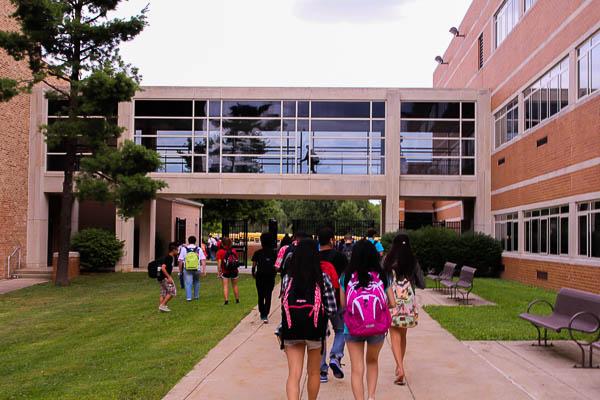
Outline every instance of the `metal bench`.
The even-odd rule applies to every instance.
[[[441,285],[449,289],[450,289],[450,298],[458,299],[458,294],[461,293],[461,300],[468,304],[469,299],[469,295],[473,288],[473,282],[476,269],[468,266],[461,267],[461,269],[458,281],[453,281],[451,278],[440,281]]]
[[[581,363],[582,368],[592,368],[592,344],[600,339],[600,295],[569,288],[561,288],[557,295],[554,306],[550,303],[544,300],[535,300],[528,305],[527,312],[519,315],[519,317],[531,323],[536,329],[538,334],[537,345],[541,347],[543,338],[544,346],[548,346],[547,330],[550,329],[556,332],[560,332],[564,329],[568,330],[571,340],[577,344],[581,351],[582,356]],[[530,313],[533,306],[540,303],[549,306],[553,314],[545,316]],[[588,341],[575,339],[574,332],[589,334],[595,334],[595,339]],[[585,348],[588,347],[590,352],[589,361],[586,366]],[[545,332],[542,338],[541,328]]]
[[[441,288],[439,283],[443,280],[452,279],[456,267],[456,263],[446,262],[444,265],[443,270],[438,274],[431,273],[426,276],[433,280],[435,284],[435,288],[434,289],[438,290]]]

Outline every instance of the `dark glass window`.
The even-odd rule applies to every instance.
[[[48,115],[51,116],[65,116],[67,115],[67,111],[68,101],[66,100],[48,100]]]
[[[463,140],[462,143],[462,156],[474,156],[475,154],[475,141],[471,140]]]
[[[294,101],[284,101],[283,104],[283,116],[285,117],[289,117],[294,118],[296,115],[296,102]]]
[[[385,118],[385,102],[373,102],[372,105],[372,117],[375,118]]]
[[[181,101],[135,100],[135,116],[154,116],[163,117],[174,116],[181,117],[192,116],[192,101]]]
[[[474,175],[475,173],[475,160],[473,159],[462,159],[462,175]]]
[[[208,109],[207,111],[208,106],[207,101],[195,101],[195,116],[198,117],[206,117],[208,114]]]
[[[310,109],[308,101],[299,101],[298,104],[298,117],[304,118],[308,118],[309,116],[309,109]]]
[[[460,103],[456,102],[401,102],[401,118],[460,118]]]
[[[475,103],[466,102],[462,102],[462,117],[468,119],[474,119],[475,117]]]
[[[534,253],[539,253],[539,219],[535,219],[531,221],[532,235],[532,241],[531,252]]]
[[[223,136],[275,136],[279,137],[281,133],[281,124],[280,120],[276,120],[238,119],[224,119],[222,123],[223,125]]]
[[[550,241],[550,246],[549,253],[555,255],[559,254],[559,238],[558,231],[559,233],[558,219],[557,217],[553,217],[549,219]]]
[[[263,173],[272,174],[280,172],[280,161],[279,157],[275,158],[265,157],[254,157],[232,156],[224,156],[223,159],[222,171],[225,173]]]
[[[135,135],[192,135],[192,120],[174,119],[135,119]]]
[[[370,118],[370,102],[335,102],[313,101],[312,104],[312,112],[311,114],[312,118]]]
[[[367,137],[370,127],[369,121],[360,121],[338,120],[312,120],[312,130],[316,135],[325,136],[345,136],[352,132],[351,136],[362,136]]]
[[[475,136],[475,123],[473,122],[462,122],[462,137],[467,137],[471,138]]]
[[[588,254],[587,249],[587,215],[581,215],[583,216],[579,216],[579,254],[582,255],[586,256]]]
[[[221,101],[211,101],[213,100],[209,101],[209,116],[214,117],[220,117],[221,115]]]
[[[401,134],[406,133],[427,133],[434,137],[460,137],[460,123],[457,121],[411,121],[403,120],[401,123]]]
[[[530,229],[531,225],[530,221],[526,221],[525,224],[525,250],[526,252],[530,252],[531,248],[530,235]]]
[[[401,173],[411,175],[413,174],[418,175],[459,175],[459,159],[437,159],[401,158]]]
[[[569,252],[569,242],[568,238],[569,236],[569,228],[568,217],[562,217],[560,220],[561,225],[560,230],[560,253],[563,254],[568,254]]]
[[[278,101],[223,101],[223,117],[277,117],[281,116],[281,103]]]
[[[591,256],[594,257],[600,257],[600,213],[590,214],[590,222],[591,234],[590,238]]]

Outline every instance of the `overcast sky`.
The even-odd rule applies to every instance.
[[[119,9],[120,15],[132,15],[149,3],[149,26],[137,39],[123,46],[122,53],[126,61],[140,68],[144,85],[201,86],[299,86],[430,87],[435,66],[434,57],[443,52],[451,40],[450,27],[459,25],[471,1],[470,0],[130,0]]]

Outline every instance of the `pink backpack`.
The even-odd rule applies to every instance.
[[[385,292],[384,285],[377,273],[371,271],[371,281],[367,287],[358,287],[359,282],[357,273],[354,273],[348,283],[346,293],[346,308],[344,316],[344,320],[349,332],[353,336],[364,337],[378,335],[386,333],[391,324],[391,316],[387,306],[387,297]]]

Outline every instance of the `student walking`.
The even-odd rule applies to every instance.
[[[390,279],[391,287],[396,306],[391,309],[392,321],[390,329],[390,339],[394,356],[396,362],[395,379],[394,383],[400,385],[406,385],[404,359],[406,353],[407,339],[407,330],[416,326],[418,322],[418,311],[415,293],[415,288],[425,289],[425,284],[422,270],[410,247],[409,237],[405,234],[399,234],[394,238],[392,246],[384,261],[384,269]]]
[[[376,230],[371,228],[367,232],[367,238],[375,247],[380,257],[383,257],[384,252],[384,248],[380,241],[379,241],[374,238],[377,233]]]
[[[188,239],[188,244],[181,247],[179,258],[178,257],[180,272],[183,268],[186,296],[187,302],[192,301],[192,288],[193,290],[193,300],[199,300],[200,282],[200,276],[199,267],[202,266],[202,275],[206,277],[206,257],[200,246],[195,245],[197,240],[195,236],[190,236]]]
[[[374,399],[378,377],[378,358],[385,339],[385,335],[390,327],[391,317],[388,308],[388,303],[395,307],[394,299],[388,284],[387,278],[380,265],[378,252],[375,247],[370,241],[363,239],[356,243],[347,269],[340,279],[341,293],[341,303],[345,305],[344,320],[345,324],[346,340],[351,361],[351,383],[353,395],[356,400],[364,400],[364,377],[366,364],[366,375],[368,399]]]
[[[223,285],[224,305],[229,305],[229,283],[231,280],[231,283],[236,303],[240,303],[239,296],[238,280],[239,274],[239,259],[236,250],[232,248],[232,243],[231,239],[227,237],[223,237],[221,240],[221,244],[222,248],[218,251],[216,256],[219,276],[221,277]]]
[[[334,291],[332,283],[326,274],[321,271],[320,260],[316,242],[311,239],[303,239],[297,243],[287,271],[282,280],[283,291],[281,304],[282,312],[282,322],[279,332],[281,347],[285,352],[288,363],[288,376],[286,384],[287,400],[299,400],[301,391],[300,384],[302,378],[305,353],[307,354],[307,391],[309,400],[313,400],[317,398],[320,386],[319,374],[320,370],[321,352],[325,340],[327,317],[335,314],[337,310]]]
[[[157,279],[160,285],[159,311],[164,312],[169,312],[171,311],[167,304],[176,294],[177,290],[171,274],[172,274],[173,266],[178,253],[178,247],[177,243],[173,242],[168,245],[168,254],[162,259],[158,261],[160,268],[160,270],[157,275]]]
[[[252,274],[255,280],[258,298],[258,307],[261,319],[265,324],[268,323],[268,317],[270,312],[272,293],[274,288],[276,272],[275,267],[275,260],[277,255],[273,246],[274,245],[272,235],[268,233],[262,233],[260,238],[261,248],[254,253],[252,257]]]
[[[330,367],[334,376],[339,379],[344,379],[344,373],[342,367],[342,360],[344,356],[345,339],[344,334],[344,326],[341,303],[339,297],[339,287],[336,291],[336,300],[338,311],[333,315],[329,319],[334,332],[334,340],[329,355],[329,363],[327,363],[327,359],[326,342],[323,351],[320,373],[320,380],[322,384],[328,382],[328,371]],[[318,233],[320,259],[322,267],[326,263],[330,263],[334,268],[336,272],[335,276],[341,276],[344,272],[347,266],[347,261],[344,255],[334,249],[335,239],[333,230],[329,228],[323,228]]]

